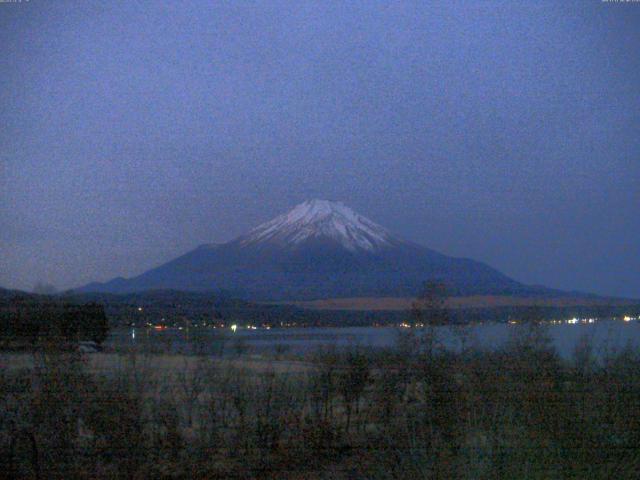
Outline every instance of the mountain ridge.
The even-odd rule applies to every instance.
[[[129,279],[119,277],[104,283],[91,283],[76,290],[123,293],[162,288],[196,291],[224,290],[235,296],[252,300],[312,300],[324,298],[375,296],[416,296],[425,281],[434,280],[445,283],[451,295],[501,294],[516,295],[552,294],[556,291],[542,287],[530,287],[514,280],[485,264],[471,259],[451,257],[395,236],[388,230],[341,203],[315,199],[303,202],[287,212],[259,225],[248,232],[222,244],[204,244],[168,262]]]

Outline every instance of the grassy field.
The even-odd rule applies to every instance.
[[[264,372],[289,373],[305,373],[314,365],[310,362],[301,360],[280,360],[273,358],[262,358],[258,356],[244,356],[240,358],[206,359],[210,365],[220,369],[244,369],[258,373]],[[136,361],[140,362],[155,375],[166,375],[184,368],[191,369],[195,368],[202,359],[196,355],[142,354],[136,354]],[[95,374],[106,374],[124,369],[134,358],[132,353],[96,353],[83,356],[83,367],[89,372]],[[0,368],[7,373],[13,373],[17,371],[32,370],[38,361],[37,357],[30,353],[0,353]]]

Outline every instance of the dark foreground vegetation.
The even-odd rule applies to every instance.
[[[303,359],[227,360],[202,356],[141,355],[135,352],[87,355],[41,351],[29,354],[4,354],[0,376],[0,470],[10,478],[236,478],[310,479],[485,478],[636,478],[640,467],[640,352],[632,351],[611,352],[596,359],[587,340],[578,347],[571,362],[561,361],[551,347],[543,326],[520,326],[504,349],[492,353],[466,350],[457,355],[443,351],[429,328],[420,336],[404,333],[393,350],[325,350]]]
[[[82,304],[67,302],[60,298],[34,295],[16,295],[0,300],[0,350],[34,350],[44,343],[50,348],[63,349],[75,349],[80,341],[89,341],[99,345],[106,339],[110,326],[105,311],[104,306],[94,302]]]

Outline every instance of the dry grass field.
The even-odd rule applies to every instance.
[[[464,297],[451,297],[447,299],[446,306],[453,309],[470,308],[517,307],[529,306],[546,307],[597,306],[620,306],[638,304],[637,300],[614,298],[563,297],[552,298],[540,297],[491,296],[468,296]],[[412,302],[416,299],[405,297],[354,297],[350,298],[340,298],[306,301],[284,302],[288,304],[304,308],[318,310],[387,311],[405,311],[411,308]]]
[[[199,357],[179,354],[139,354],[134,357],[128,353],[95,353],[84,356],[85,366],[90,373],[101,374],[122,370],[135,359],[139,366],[156,375],[165,375],[184,369],[193,370],[201,360]],[[271,358],[262,358],[258,356],[246,356],[238,358],[207,358],[207,362],[213,366],[222,370],[237,369],[242,369],[258,374],[268,372],[274,372],[280,374],[298,374],[305,373],[312,367],[311,363],[300,360],[278,360]],[[0,356],[0,369],[8,373],[25,369],[33,369],[36,358],[32,353],[12,353],[2,352]]]

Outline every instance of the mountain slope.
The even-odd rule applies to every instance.
[[[374,296],[414,296],[426,280],[444,281],[453,295],[496,294],[532,294],[549,292],[542,288],[525,286],[482,263],[467,259],[449,257],[422,246],[401,240],[384,228],[341,204],[322,200],[313,200],[302,203],[289,212],[259,226],[244,235],[224,244],[204,245],[165,264],[130,279],[119,278],[103,284],[96,283],[85,286],[80,290],[119,293],[166,288],[197,291],[224,290],[232,295],[254,300],[309,300],[334,297]]]

